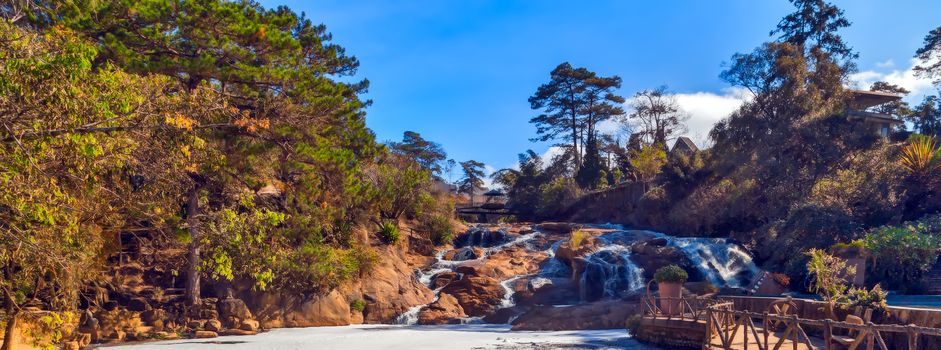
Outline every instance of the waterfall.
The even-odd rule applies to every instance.
[[[737,245],[728,243],[726,239],[720,238],[688,238],[668,237],[669,244],[682,250],[698,270],[703,273],[707,280],[715,286],[744,287],[760,273],[760,269],[755,265],[750,255]]]
[[[608,245],[592,253],[585,258],[587,263],[580,279],[579,288],[580,297],[582,301],[591,301],[606,298],[614,299],[622,297],[628,294],[635,293],[642,289],[644,285],[642,274],[643,270],[636,265],[631,259],[630,247],[619,245]]]

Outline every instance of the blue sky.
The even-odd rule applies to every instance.
[[[529,148],[542,154],[550,144],[529,142],[536,129],[527,121],[538,112],[530,110],[527,99],[539,85],[547,81],[549,71],[564,60],[606,75],[618,75],[625,80],[620,94],[627,96],[643,89],[666,85],[678,94],[677,99],[691,115],[689,135],[702,144],[711,124],[739,105],[743,96],[718,78],[723,63],[734,53],[748,51],[768,39],[768,33],[793,7],[785,0],[738,0],[722,1],[676,0],[648,1],[469,1],[424,0],[404,1],[379,0],[262,0],[265,6],[287,5],[297,11],[303,11],[314,21],[326,24],[335,41],[362,62],[358,76],[371,80],[370,90],[366,97],[374,101],[367,114],[367,123],[381,140],[400,140],[403,131],[413,130],[443,145],[451,158],[461,161],[474,158],[498,169],[514,165],[518,154]],[[941,25],[941,0],[880,1],[866,0],[834,0],[835,4],[844,9],[853,26],[843,31],[844,38],[860,53],[858,79],[861,86],[883,78],[915,90],[918,95],[935,92],[932,86],[911,76],[911,58],[927,32]]]

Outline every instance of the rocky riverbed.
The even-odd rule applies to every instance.
[[[438,251],[433,261],[415,272],[417,281],[432,290],[434,297],[431,303],[414,306],[397,318],[397,323],[411,325],[485,323],[511,324],[514,330],[558,330],[623,328],[626,320],[636,312],[637,301],[657,268],[670,264],[678,264],[690,273],[692,282],[699,282],[700,292],[721,288],[738,288],[747,286],[759,271],[751,261],[751,257],[740,247],[720,239],[678,238],[650,231],[626,230],[616,225],[576,225],[565,223],[545,223],[536,225],[481,225],[472,227],[454,240],[454,245]]]

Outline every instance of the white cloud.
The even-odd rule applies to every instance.
[[[896,65],[895,64],[894,60],[890,59],[887,60],[883,62],[876,63],[876,67],[881,68],[892,68]]]
[[[849,77],[851,84],[854,88],[867,89],[875,82],[880,81],[884,81],[902,87],[912,92],[904,99],[910,103],[919,103],[924,96],[934,92],[933,85],[930,79],[919,77],[915,74],[914,67],[921,62],[916,59],[912,59],[908,68],[904,70],[893,69],[891,72],[881,72],[873,70],[862,71],[853,74]],[[878,63],[876,67],[881,67]]]
[[[678,93],[674,95],[682,110],[688,113],[690,117],[687,121],[688,132],[684,136],[690,137],[698,146],[703,147],[708,143],[708,135],[715,123],[728,116],[737,109],[746,101],[750,99],[751,93],[743,88],[727,88],[720,94],[708,92]]]

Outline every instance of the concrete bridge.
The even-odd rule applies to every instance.
[[[881,349],[936,350],[941,349],[941,316],[940,310],[892,307],[874,317],[872,309],[855,308],[851,310],[837,309],[837,321],[826,317],[826,302],[802,299],[729,296],[714,298],[664,298],[648,296],[642,299],[643,314],[633,336],[639,340],[662,346],[691,349],[821,350],[846,349]]]

